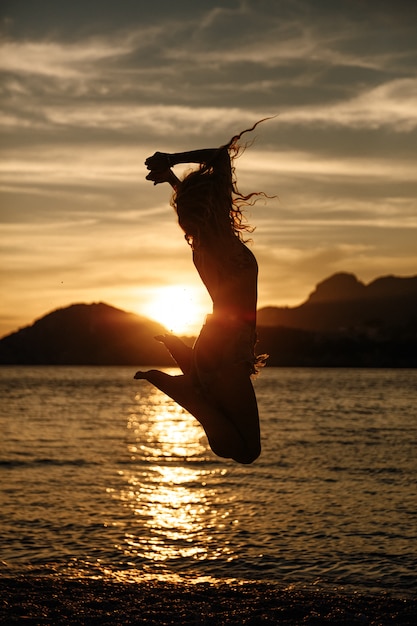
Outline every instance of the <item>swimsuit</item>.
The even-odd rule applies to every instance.
[[[247,364],[248,375],[256,375],[265,363],[267,355],[256,356],[254,351],[257,338],[254,326],[247,323],[214,315],[208,315],[205,323],[193,347],[193,360],[192,371],[194,379],[197,385],[207,392],[210,392],[210,382],[217,376],[221,375],[231,366],[241,364]]]

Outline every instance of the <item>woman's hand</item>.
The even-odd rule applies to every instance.
[[[166,168],[162,170],[154,170],[152,169],[146,177],[146,181],[147,180],[153,181],[154,185],[162,183],[167,182],[172,186],[174,190],[177,190],[180,183],[180,181],[173,172],[170,168]]]
[[[168,167],[163,170],[154,170],[152,169],[146,177],[146,180],[153,181],[155,185],[166,182],[171,182],[172,176],[172,172]]]
[[[163,171],[169,169],[172,165],[169,154],[160,152],[155,152],[154,154],[146,159],[145,164],[149,170],[154,171]]]

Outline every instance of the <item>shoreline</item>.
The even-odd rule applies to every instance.
[[[0,577],[0,624],[18,624],[115,625],[147,624],[153,626],[175,626],[183,624],[191,626],[242,625],[254,626],[278,624],[295,626],[301,624],[313,625],[336,624],[340,626],[383,626],[394,625],[411,626],[416,623],[417,599],[408,597],[400,598],[385,593],[351,592],[332,590],[296,588],[270,583],[246,582],[222,582],[218,584],[204,582],[178,583],[156,581],[130,582],[119,582],[100,579],[31,576],[26,574],[13,577]]]

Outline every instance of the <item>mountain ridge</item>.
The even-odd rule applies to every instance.
[[[417,276],[409,277],[383,276],[366,285],[358,280],[354,274],[339,272],[318,283],[305,302],[295,307],[265,307],[258,310],[258,353],[270,353],[269,365],[275,366],[417,367]],[[0,339],[0,364],[21,365],[173,365],[173,361],[161,344],[153,336],[165,333],[166,329],[156,322],[145,317],[100,302],[74,304],[51,311],[31,324]]]
[[[366,285],[357,279],[355,275],[342,272],[333,275],[317,284],[316,288],[302,304],[294,307],[264,307],[258,311],[258,325],[267,327],[276,326],[314,331],[332,332],[361,327],[375,328],[402,327],[416,321],[417,313],[417,276],[407,277],[384,276],[376,279]]]
[[[34,321],[34,323],[4,337],[0,341],[0,364],[77,365],[134,365],[138,363],[147,363],[151,365],[170,363],[163,346],[154,340],[154,336],[166,332],[163,326],[142,316],[127,312],[102,302],[89,304],[78,303],[57,309]]]

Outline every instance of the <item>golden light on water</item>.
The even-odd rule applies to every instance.
[[[194,558],[205,555],[206,550],[205,543],[192,541],[195,536],[205,532],[205,526],[207,499],[199,489],[189,489],[189,483],[194,484],[200,478],[194,470],[188,468],[152,466],[147,475],[147,488],[143,487],[143,476],[137,476],[131,475],[129,479],[130,495],[134,497],[131,506],[136,516],[141,520],[145,520],[146,534],[148,540],[144,542],[131,535],[126,536],[126,543],[136,554],[149,558],[153,561],[164,561],[181,557]]]
[[[147,386],[146,401],[141,403],[140,413],[132,413],[129,418],[128,427],[130,433],[128,446],[134,460],[138,451],[141,457],[147,460],[160,459],[166,457],[173,457],[188,458],[203,453],[207,446],[203,430],[196,420],[176,403],[158,390]],[[167,369],[163,370],[173,375],[178,374],[178,369]],[[139,392],[136,397],[137,402],[142,400]]]
[[[135,520],[134,531],[125,533],[124,545],[119,547],[131,560],[155,566],[162,567],[164,562],[190,558],[198,561],[210,558],[210,547],[213,531],[229,517],[229,506],[219,500],[213,475],[227,471],[223,469],[202,469],[197,460],[205,457],[208,452],[208,445],[200,425],[185,411],[157,390],[146,388],[146,403],[139,393],[137,399],[141,405],[141,411],[130,415],[128,423],[128,449],[131,461],[137,464],[136,468],[124,472],[125,486],[121,494],[121,499],[125,506],[130,508]],[[224,544],[222,554],[227,556],[230,548]]]

